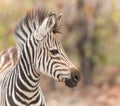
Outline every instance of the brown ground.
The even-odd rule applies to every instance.
[[[47,89],[42,84],[42,88],[44,92],[45,97],[47,104],[47,106],[120,106],[120,85],[108,86],[107,84],[100,87],[94,85],[90,86],[84,87],[80,85],[79,85],[75,88],[74,89],[70,89],[64,86],[66,85],[63,84],[58,82],[57,84],[55,81],[56,86],[55,90],[50,90],[51,88],[47,87],[51,85],[46,85]],[[48,84],[48,83],[49,82],[45,83]]]

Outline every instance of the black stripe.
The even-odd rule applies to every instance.
[[[31,104],[37,104],[35,103],[39,102],[40,98],[41,99],[39,95],[38,96],[35,100],[30,103]],[[42,104],[42,106],[43,106],[43,105]]]
[[[31,29],[28,21],[30,20],[26,20],[26,25],[30,33],[30,36],[32,34],[32,30]]]
[[[16,32],[17,38],[21,39],[24,43],[25,41],[22,37],[18,32]]]
[[[33,24],[34,30],[36,30],[36,26],[34,21]]]
[[[49,71],[49,67],[51,60],[50,58],[47,65],[47,71]]]
[[[19,65],[20,67],[20,72],[19,72],[21,77],[26,83],[27,84],[31,87],[36,87],[32,85],[31,85],[28,80],[27,80],[25,75],[23,71],[25,70],[23,69],[22,69],[21,65]],[[26,91],[30,90],[24,86],[24,84],[22,84],[24,87]],[[18,78],[17,80],[19,85],[19,82],[22,83],[20,79]],[[22,64],[21,62],[20,64]]]
[[[58,69],[56,70],[55,70],[54,75],[54,77],[59,70],[59,72],[62,71],[62,72],[64,71],[62,70],[67,71],[66,69]],[[67,75],[65,74],[59,73],[57,76],[58,80],[59,78],[59,76],[62,75]]]
[[[16,92],[19,93],[19,94],[23,99],[24,95],[18,91],[16,87],[15,88],[15,98],[21,103],[26,104],[26,102],[20,99],[18,95],[17,96]]]
[[[32,58],[30,54],[30,51],[27,43],[26,48],[26,51],[29,58],[31,64]],[[28,43],[30,42],[26,42]],[[30,40],[29,39],[29,41],[30,41]]]
[[[25,51],[23,51],[23,58],[21,60],[23,64],[24,67],[26,67],[25,69],[26,71],[31,71],[32,73],[35,77],[38,77],[38,76],[36,76],[36,74],[34,73],[35,69],[33,69],[33,66],[31,66],[31,69],[29,69],[30,67],[29,64],[28,64],[29,60],[26,59],[26,54],[25,54]],[[38,81],[38,80],[35,80],[30,75],[29,78],[31,80],[36,83],[36,81]],[[26,63],[27,67],[25,66]],[[34,56],[32,56],[34,58]],[[28,72],[30,74],[30,72]],[[32,44],[30,43],[32,45]],[[34,49],[33,49],[34,50]],[[34,52],[34,51],[33,51]],[[33,59],[32,60],[33,60]]]
[[[33,76],[38,80],[33,79],[34,82],[37,83],[39,79],[39,75],[36,71],[35,67],[32,67],[32,72]]]
[[[43,46],[43,57],[42,55],[43,59],[42,57],[43,67],[44,71],[45,69],[45,48]]]
[[[18,87],[15,87],[15,91],[16,92],[23,98],[29,100],[31,100],[32,99],[34,95],[31,97],[27,96],[22,92],[21,92],[16,88]],[[33,91],[30,92],[34,92],[38,89],[37,88]],[[17,94],[15,93],[16,94],[17,97]],[[29,92],[29,91],[28,90],[28,92]],[[38,93],[38,92],[37,91],[37,93]]]
[[[29,41],[31,48],[30,46],[31,50],[30,49],[31,53],[30,51],[32,57],[31,58],[33,61],[34,63],[34,57],[35,59],[34,55],[34,51],[35,53],[33,43],[31,40]]]
[[[50,67],[50,73],[52,76],[53,70],[53,65],[57,62],[53,62]]]
[[[7,98],[8,96],[8,101],[10,105],[11,106],[17,106],[17,104],[13,101],[13,97],[8,95]],[[5,102],[6,106],[7,106],[6,100]],[[7,90],[7,92],[8,92],[8,91]]]
[[[21,26],[25,24],[23,22],[20,27],[21,29],[21,30],[26,37],[27,38],[28,38],[28,34],[27,33],[23,27],[24,26]]]
[[[21,61],[23,68],[25,71],[24,72],[26,72],[26,73],[29,78],[31,80],[35,83],[39,80],[35,80],[30,76],[28,76],[28,73],[26,71],[30,71],[34,72],[32,70],[28,70],[28,66],[27,68],[25,64],[26,64],[26,60],[25,62],[23,57],[21,60]],[[34,74],[33,73],[33,75],[34,75]]]
[[[26,68],[30,67],[29,66],[29,61],[27,59],[27,55],[24,50],[23,52],[22,50],[23,56],[24,59],[22,60],[25,61],[26,65],[27,65]],[[28,74],[30,74],[28,69],[26,70]]]

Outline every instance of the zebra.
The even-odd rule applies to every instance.
[[[37,10],[28,11],[28,12],[23,20],[19,23],[15,29],[15,39],[18,50],[18,58],[16,64],[11,68],[0,72],[0,102],[1,106],[46,106],[45,100],[41,90],[39,80],[40,82],[40,75],[45,73],[48,77],[49,76],[58,81],[64,82],[68,87],[72,88],[76,86],[80,80],[80,73],[68,58],[64,50],[60,41],[59,34],[59,30],[58,30],[61,14],[57,17],[55,13],[49,13],[43,10],[39,9]]]
[[[11,47],[1,52],[0,53],[0,73],[3,71],[8,70],[13,67],[16,63],[18,58],[17,57],[18,54],[17,49],[16,47]]]

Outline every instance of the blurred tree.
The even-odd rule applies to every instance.
[[[77,43],[77,47],[80,59],[81,59],[81,68],[82,74],[83,84],[87,85],[92,83],[93,81],[93,72],[95,64],[94,60],[93,60],[95,55],[96,55],[97,44],[96,39],[97,41],[96,36],[95,38],[93,31],[94,33],[95,26],[93,16],[94,12],[93,14],[93,7],[90,5],[86,5],[83,0],[78,0],[77,7],[78,12],[80,15],[79,15],[76,23],[77,23],[78,30],[80,28],[82,28],[82,33],[78,31],[78,36],[80,33],[81,37],[79,37],[79,39]],[[81,16],[81,10],[83,13]]]
[[[76,35],[79,36],[77,41],[76,45],[78,52],[79,56],[79,60],[81,60],[81,67],[83,83],[85,85],[92,84],[93,82],[94,69],[96,65],[96,57],[100,60],[98,61],[105,64],[106,58],[111,58],[111,56],[108,57],[108,56],[104,54],[104,46],[107,45],[106,50],[108,47],[108,43],[106,43],[106,39],[108,39],[108,36],[112,35],[112,37],[115,33],[117,29],[118,32],[118,30],[116,26],[117,23],[114,20],[114,18],[112,14],[114,14],[114,2],[112,5],[112,1],[106,1],[104,4],[104,0],[94,2],[91,0],[77,0],[77,7],[76,12],[77,10],[77,16],[75,21],[72,26],[73,28],[70,28],[70,30],[74,28],[76,30]],[[99,43],[103,43],[103,46],[101,51]],[[117,17],[118,19],[118,13],[116,13]],[[107,5],[105,9],[105,4]],[[106,11],[105,13],[102,11]],[[103,21],[103,23],[101,22],[99,21]],[[103,32],[104,30],[104,33],[100,33]],[[111,38],[110,41],[111,43]]]
[[[90,84],[94,81],[96,83],[98,79],[103,79],[102,83],[105,81],[103,77],[106,77],[105,70],[106,72],[106,67],[110,67],[110,65],[114,65],[115,67],[119,67],[120,65],[120,59],[117,57],[120,57],[120,52],[119,54],[120,48],[120,15],[120,1],[118,0],[71,0],[69,3],[68,0],[55,0],[51,1],[45,0],[12,0],[5,0],[4,2],[1,0],[0,3],[0,51],[11,46],[15,44],[14,41],[13,31],[15,26],[24,15],[26,11],[30,8],[34,7],[47,8],[54,10],[58,13],[62,12],[63,14],[62,21],[61,21],[64,28],[61,28],[63,33],[66,36],[62,36],[63,38],[63,43],[68,55],[71,57],[73,62],[79,66],[80,66],[83,75],[82,76],[83,82],[86,86],[86,84]],[[51,86],[52,84],[51,89],[55,90],[57,86],[53,80],[50,80]],[[119,74],[119,78],[113,77],[117,79],[120,79],[120,76]],[[77,56],[76,48],[77,48],[78,54]],[[98,77],[98,72],[100,76],[100,78],[98,78]],[[7,37],[7,43],[6,41],[5,43],[6,39]],[[112,72],[108,71],[107,72],[111,73]],[[78,62],[80,59],[80,63]]]
[[[70,24],[67,23],[68,32],[75,30],[76,33],[75,33],[78,38],[76,42],[76,46],[78,51],[79,60],[81,61],[81,68],[83,83],[85,85],[92,84],[93,82],[93,78],[94,70],[96,62],[95,63],[95,58],[98,54],[98,37],[95,33],[96,27],[97,29],[96,21],[99,12],[99,8],[101,4],[100,3],[93,5],[88,2],[89,3],[85,2],[88,0],[77,0],[76,11],[75,21]]]

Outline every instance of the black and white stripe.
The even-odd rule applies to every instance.
[[[15,36],[19,54],[17,62],[15,66],[11,69],[0,73],[0,102],[1,106],[45,106],[45,101],[39,84],[40,76],[41,73],[45,74],[55,79],[56,80],[65,82],[65,84],[69,87],[75,87],[79,81],[80,79],[80,75],[73,64],[70,61],[64,51],[62,47],[61,43],[57,34],[57,24],[60,22],[55,14],[46,14],[48,13],[40,10],[34,10],[36,11],[29,12],[26,16],[17,27],[15,31],[16,35]]]
[[[4,75],[4,79],[2,80],[3,82],[1,86],[2,86],[4,92],[1,93],[1,103],[5,105],[2,106],[44,106],[45,104],[44,98],[40,89],[39,82],[39,73],[36,71],[34,66],[32,65],[33,63],[32,59],[29,58],[32,57],[34,51],[31,51],[31,47],[33,50],[33,44],[35,50],[37,46],[33,40],[34,40],[34,38],[30,38],[26,43],[23,48],[22,52],[15,67],[10,71]]]

